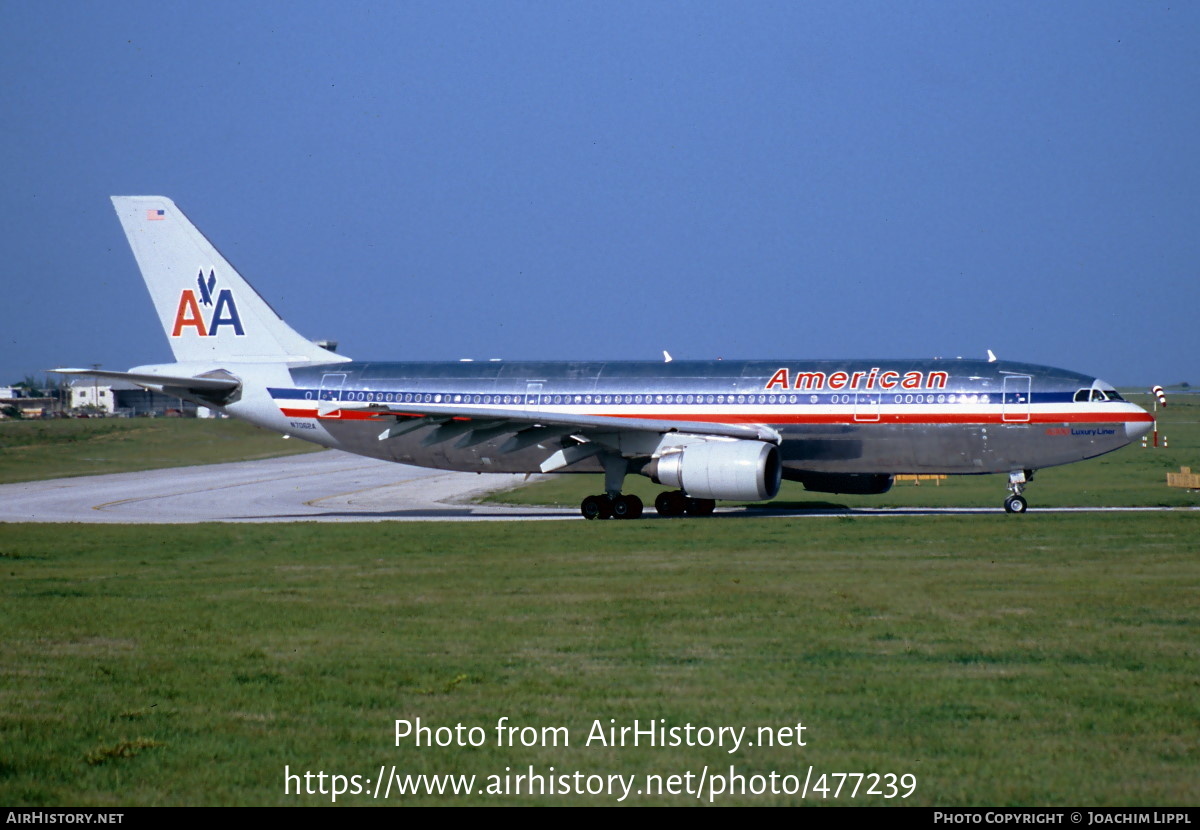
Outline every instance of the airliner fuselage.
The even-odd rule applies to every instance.
[[[509,435],[475,441],[468,420],[453,429],[433,423],[380,441],[381,425],[407,404],[489,410],[505,407],[565,416],[592,415],[670,422],[764,424],[779,433],[783,478],[803,481],[808,474],[1000,473],[1072,463],[1118,449],[1146,431],[1151,418],[1138,406],[1124,402],[1110,385],[1084,374],[1028,364],[966,360],[882,361],[722,361],[568,362],[347,363],[291,370],[291,385],[268,387],[271,427],[362,454],[410,464],[483,472],[528,472],[544,460],[546,446],[508,447]],[[571,472],[595,472],[603,467],[594,457],[573,465]],[[386,404],[388,415],[365,407]]]

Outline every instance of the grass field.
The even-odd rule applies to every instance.
[[[320,450],[315,445],[295,440],[284,441],[281,436],[239,421],[219,419],[137,418],[133,419],[78,419],[22,421],[12,420],[0,421],[0,484],[24,481],[97,474],[127,472],[167,467],[257,459]]]
[[[696,804],[694,795],[637,794],[649,777],[737,771],[745,776],[857,773],[915,775],[916,791],[901,803],[934,806],[1193,806],[1200,802],[1200,513],[993,515],[676,521],[135,526],[0,524],[0,804],[16,807],[329,804],[329,795],[285,793],[284,769],[376,779],[382,764],[398,773],[489,776],[522,773],[638,776],[626,804]],[[1169,450],[1128,450],[1062,470],[1096,499],[1196,498],[1163,486],[1165,470],[1198,463],[1197,407],[1173,407]],[[661,720],[668,726],[779,728],[804,724],[806,747],[586,746],[592,724],[624,726]],[[614,804],[620,795],[391,795],[390,804]],[[394,721],[420,718],[425,725],[480,727],[486,739],[480,747],[396,745]],[[188,434],[152,432],[80,439],[94,448],[125,442],[119,455],[165,467]],[[513,726],[566,727],[569,746],[499,746],[494,726],[504,716]],[[918,488],[924,504],[964,483],[989,482],[981,505],[998,504],[1004,482],[991,476]],[[796,804],[798,796],[717,794],[717,804]],[[1030,489],[1035,507],[1057,491],[1048,471]],[[74,441],[37,448],[50,461],[79,454]],[[847,795],[833,803],[888,804],[881,796]],[[338,805],[377,804],[365,794],[344,794]]]
[[[1139,443],[1085,462],[1040,470],[1025,493],[1031,509],[1055,506],[1200,506],[1200,492],[1166,487],[1166,474],[1187,466],[1200,473],[1200,397],[1176,394],[1167,408],[1158,412],[1160,433],[1167,437],[1167,447],[1142,450]],[[848,507],[971,507],[1000,508],[1008,493],[1005,475],[952,476],[936,484],[927,480],[919,485],[898,482],[885,495],[861,496],[809,492],[795,482],[784,482],[776,499],[763,507],[813,508]],[[561,475],[514,490],[494,494],[487,499],[495,503],[538,504],[577,507],[584,497],[604,491],[602,475]],[[625,492],[637,494],[648,506],[664,488],[639,475],[626,478]],[[1148,396],[1128,396],[1149,409]]]
[[[328,796],[284,796],[284,768],[375,776],[382,763],[412,773],[503,774],[504,769],[677,774],[736,766],[745,773],[864,772],[914,774],[918,790],[906,803],[928,805],[1193,805],[1200,802],[1200,696],[1197,656],[1200,515],[1030,515],[1017,522],[1006,516],[684,522],[123,527],[5,526],[0,543],[4,612],[0,619],[0,803],[11,805],[265,804],[328,803]],[[719,726],[807,726],[805,748],[609,748],[582,745],[593,719]],[[492,737],[480,748],[394,746],[393,721],[420,717],[425,724],[492,727],[504,715],[518,725],[568,727],[569,748],[501,748]],[[614,803],[615,797],[511,798],[504,803]],[[402,803],[488,803],[488,797],[421,796]],[[696,803],[683,795],[630,797],[633,803]],[[796,798],[739,796],[720,803],[796,803]]]

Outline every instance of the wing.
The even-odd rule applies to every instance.
[[[437,404],[324,402],[317,416],[322,419],[337,419],[342,411],[371,412],[381,421],[393,421],[379,434],[379,440],[386,440],[429,426],[435,427],[424,440],[427,446],[454,439],[459,449],[507,436],[501,452],[512,452],[558,438],[563,439],[562,448],[555,451],[540,465],[542,472],[552,472],[604,451],[615,452],[629,458],[655,456],[668,436],[755,440],[778,445],[782,439],[778,432],[765,425],[651,419],[608,415],[589,415],[532,411],[521,408],[471,407]]]

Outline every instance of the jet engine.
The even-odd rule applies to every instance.
[[[678,487],[693,498],[747,501],[758,501],[772,499],[779,490],[781,479],[780,455],[777,446],[754,440],[708,441],[685,445],[680,451],[664,454],[650,464],[647,472],[655,483]]]

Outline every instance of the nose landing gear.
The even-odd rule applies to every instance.
[[[1024,513],[1027,509],[1028,505],[1026,500],[1023,496],[1014,494],[1010,496],[1005,500],[1004,505],[1005,511],[1009,513]]]
[[[1032,481],[1034,476],[1034,470],[1010,471],[1008,488],[1012,494],[1004,501],[1004,508],[1007,513],[1019,514],[1027,511],[1028,504],[1022,493],[1027,483]]]

